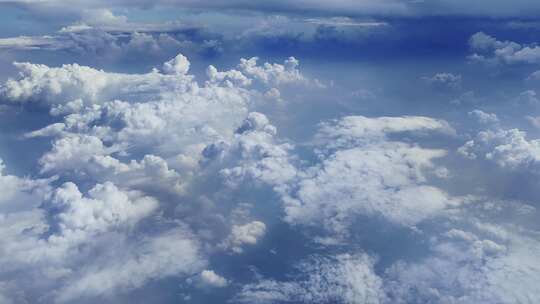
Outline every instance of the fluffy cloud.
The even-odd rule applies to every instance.
[[[231,250],[236,253],[242,253],[242,245],[252,245],[256,244],[261,237],[265,235],[266,229],[266,225],[262,222],[258,221],[254,221],[243,225],[233,225],[230,236],[227,238],[223,244],[225,248],[229,248]]]
[[[163,289],[174,298],[181,292],[197,302],[224,301],[226,296],[236,294],[232,301],[255,303],[400,303],[435,302],[462,303],[509,303],[537,301],[538,270],[534,253],[538,251],[535,206],[512,201],[499,201],[471,196],[460,186],[463,161],[446,150],[462,137],[444,120],[421,116],[372,117],[343,115],[345,103],[286,103],[290,93],[301,95],[322,85],[303,74],[294,56],[279,63],[259,63],[257,57],[242,60],[230,71],[208,66],[205,79],[195,79],[189,67],[200,68],[180,54],[145,74],[113,73],[75,64],[56,67],[27,63],[16,63],[19,74],[0,86],[0,99],[27,124],[4,142],[35,147],[31,155],[37,166],[24,178],[0,172],[0,302],[129,302],[150,290]],[[79,22],[61,30],[57,37],[99,50],[129,47],[156,50],[179,30],[171,24],[171,32],[161,36],[167,25],[133,23],[106,10],[89,10]],[[470,109],[468,115],[479,122],[471,127],[487,128],[458,151],[468,156],[494,161],[504,169],[535,168],[539,144],[517,129],[503,129],[496,114]],[[519,45],[478,34],[470,42],[475,52],[498,63],[536,62],[520,52],[535,45]],[[353,86],[374,88],[376,94],[363,92],[335,94],[363,100],[361,113],[391,112],[399,116],[400,107],[369,108],[369,103],[382,102],[388,94],[368,83]],[[432,86],[459,89],[462,75],[428,72],[425,80]],[[351,27],[364,26],[354,18],[330,18],[301,21]],[[326,119],[311,136],[310,129],[320,120],[314,116]],[[524,100],[536,98],[533,90],[523,92]],[[11,41],[26,49],[33,43]],[[459,99],[478,99],[467,92]],[[304,261],[291,269],[291,261]],[[481,108],[499,112],[489,105]],[[407,113],[420,112],[412,106]],[[459,119],[451,125],[463,126]],[[445,119],[456,117],[444,112]]]
[[[187,76],[170,75],[162,74],[157,71],[141,75],[134,75],[110,73],[75,64],[54,68],[43,65],[24,63],[15,63],[15,67],[20,71],[19,79],[9,79],[0,89],[1,95],[5,100],[18,103],[39,102],[48,105],[63,105],[76,100],[82,100],[85,105],[101,103],[115,99],[127,99],[133,101],[139,101],[159,93],[160,89],[164,91],[169,90],[183,92],[187,91],[192,84],[191,77]]]
[[[133,248],[126,248],[127,252],[119,253],[121,257],[95,265],[91,265],[82,275],[60,291],[56,299],[60,302],[71,302],[82,297],[108,295],[140,287],[148,281],[172,276],[185,275],[192,275],[205,266],[206,262],[201,258],[197,242],[188,232],[181,228],[167,231],[160,235],[141,240],[140,244]]]
[[[169,61],[165,62],[163,65],[163,72],[167,74],[174,74],[185,75],[189,71],[190,63],[186,57],[181,54],[179,54],[174,58]]]
[[[311,303],[367,303],[371,304],[384,303],[385,296],[382,287],[382,280],[374,272],[373,268],[374,260],[366,254],[344,254],[328,257],[315,257],[298,265],[298,270],[300,274],[295,276],[295,280],[282,282],[273,280],[263,280],[257,283],[246,285],[237,297],[238,301],[244,303],[283,303],[288,302]]]
[[[321,226],[338,235],[347,234],[348,227],[358,216],[381,217],[395,224],[411,226],[425,219],[438,214],[453,204],[451,200],[445,192],[427,184],[427,180],[423,172],[437,169],[433,159],[444,156],[446,151],[424,148],[403,142],[390,140],[387,136],[402,132],[451,132],[446,122],[422,117],[395,117],[369,118],[358,116],[351,116],[332,123],[323,124],[316,138],[321,150],[321,163],[314,167],[305,169],[291,185],[292,191],[285,191],[284,197],[285,219],[292,224]]]
[[[228,285],[228,281],[224,278],[221,276],[217,274],[212,270],[203,270],[198,276],[198,284],[199,284],[203,287],[224,287]]]
[[[303,82],[308,81],[300,73],[297,68],[299,64],[298,60],[293,57],[291,57],[285,61],[283,65],[266,63],[262,66],[257,65],[258,57],[254,57],[247,60],[242,58],[239,68],[245,74],[266,84],[277,86],[276,85],[299,82]]]
[[[492,113],[487,113],[477,109],[472,111],[468,113],[470,115],[469,116],[473,117],[479,122],[482,124],[492,124],[500,122],[496,114]]]
[[[6,187],[0,203],[1,240],[0,277],[3,286],[18,285],[20,293],[12,295],[10,287],[5,293],[16,302],[32,300],[31,294],[37,293],[49,301],[70,301],[81,297],[111,294],[119,289],[128,290],[139,287],[150,279],[157,279],[168,276],[187,275],[199,271],[206,263],[204,257],[200,255],[198,241],[184,228],[174,228],[131,242],[126,238],[137,229],[137,223],[153,214],[159,206],[157,201],[136,191],[122,191],[111,183],[99,184],[90,189],[87,195],[83,195],[75,184],[68,182],[55,189],[49,185],[50,180],[38,180],[22,179],[9,175],[1,175],[2,185]],[[91,258],[96,253],[110,256],[106,259]]]
[[[66,182],[59,186],[49,186],[49,180],[26,180],[10,176],[5,177],[6,193],[1,211],[15,214],[4,217],[1,265],[8,266],[0,274],[0,281],[9,285],[27,281],[27,287],[22,290],[24,299],[34,299],[30,294],[37,294],[51,302],[72,302],[82,298],[109,297],[142,287],[149,281],[170,277],[188,277],[197,274],[207,285],[226,286],[227,280],[205,269],[208,252],[225,250],[240,253],[247,246],[254,245],[266,234],[266,224],[248,216],[236,217],[235,204],[219,209],[213,207],[212,195],[221,195],[236,182],[241,183],[252,176],[266,183],[278,184],[297,173],[289,161],[290,145],[282,143],[276,138],[276,129],[263,114],[249,111],[266,100],[261,92],[249,86],[254,82],[276,86],[304,79],[297,68],[297,62],[289,68],[279,65],[268,65],[271,69],[250,65],[259,75],[243,71],[216,71],[203,86],[194,81],[194,77],[188,74],[190,63],[184,55],[179,55],[147,74],[127,74],[111,73],[73,64],[56,68],[28,63],[15,64],[21,72],[18,78],[8,80],[0,89],[4,102],[23,105],[27,109],[47,109],[56,122],[22,136],[24,140],[52,137],[51,148],[39,158],[41,176],[51,175]],[[198,183],[208,176],[222,176],[224,189],[198,194]],[[238,74],[248,81],[237,83],[224,81]],[[29,202],[20,210],[11,211],[16,201]],[[140,227],[150,223],[154,228],[149,231]],[[38,278],[51,278],[45,284]],[[9,288],[5,294],[14,299]],[[218,75],[228,75],[220,80]]]
[[[454,228],[443,233],[431,239],[431,253],[417,262],[406,262],[402,261],[395,264],[386,271],[385,282],[385,289],[392,303],[430,302],[459,303],[535,303],[540,296],[532,284],[538,280],[538,267],[534,261],[534,253],[538,248],[539,244],[537,239],[525,231],[517,232],[511,227],[507,227],[501,223],[496,224],[486,223],[474,217],[470,220],[473,225],[463,230]]]
[[[76,185],[72,183],[66,183],[54,191],[51,205],[62,210],[57,216],[59,226],[63,235],[86,233],[97,233],[109,230],[112,227],[132,226],[140,220],[148,216],[159,206],[155,199],[148,197],[136,197],[131,200],[127,193],[121,192],[113,183],[98,184],[88,192],[89,196],[88,198],[83,197]]]
[[[294,178],[297,172],[291,161],[292,156],[290,155],[291,145],[287,143],[280,143],[275,137],[277,131],[275,127],[271,125],[265,115],[257,112],[251,112],[240,127],[236,131],[235,139],[228,146],[221,143],[214,144],[207,146],[203,152],[206,158],[220,164],[223,169],[219,170],[221,174],[231,186],[240,185],[247,181],[260,181],[267,184],[279,186],[289,181]]]
[[[492,64],[536,64],[540,63],[540,47],[533,45],[524,45],[511,41],[500,41],[493,37],[482,32],[479,32],[471,36],[469,43],[471,48],[475,53],[469,56],[470,60]]]
[[[538,161],[540,160],[540,140],[528,140],[525,132],[518,129],[511,129],[507,130],[503,129],[488,129],[477,134],[475,139],[470,140],[457,150],[460,154],[471,159],[481,158],[493,161],[503,168],[515,169],[518,168],[528,168],[535,171],[537,170]]]

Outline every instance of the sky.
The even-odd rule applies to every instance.
[[[540,303],[540,94],[540,2],[531,0],[296,0],[292,1],[200,0],[0,0],[0,304],[130,303],[250,303],[414,304],[419,303],[503,304]]]

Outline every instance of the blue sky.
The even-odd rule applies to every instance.
[[[527,0],[512,1],[298,0],[243,1],[170,0],[0,1],[0,304],[23,303],[336,303],[536,303],[540,301],[539,231],[540,117],[540,2]]]

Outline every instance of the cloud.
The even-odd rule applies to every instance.
[[[220,173],[230,186],[239,186],[246,182],[257,181],[272,185],[279,186],[289,181],[294,178],[297,172],[291,161],[292,156],[290,155],[291,145],[287,143],[282,143],[275,137],[277,132],[275,127],[271,125],[265,115],[257,112],[251,112],[237,130],[233,141],[228,145],[223,145],[223,143],[212,144],[206,147],[203,153],[207,159],[219,164],[221,168]]]
[[[82,232],[87,233],[97,233],[106,231],[115,226],[121,227],[125,225],[128,227],[135,225],[137,222],[153,213],[158,208],[158,203],[155,199],[148,197],[134,197],[130,198],[127,193],[121,192],[114,184],[110,183],[98,184],[88,192],[89,196],[88,198],[83,197],[76,185],[72,183],[66,183],[54,191],[51,205],[62,210],[57,216],[59,227],[64,235],[78,234]]]
[[[480,110],[474,110],[470,112],[469,111],[469,116],[474,117],[479,122],[483,124],[492,124],[500,122],[496,114],[492,113],[487,113]]]
[[[61,44],[59,42],[55,37],[49,36],[34,37],[22,36],[17,37],[7,38],[0,38],[0,49],[17,50],[24,50],[47,49],[56,50],[62,48]]]
[[[434,75],[429,77],[421,77],[425,82],[431,86],[437,89],[461,89],[461,83],[462,79],[461,75],[457,75],[450,73],[438,73]]]
[[[198,283],[203,287],[215,287],[219,288],[224,287],[228,285],[228,281],[224,278],[221,276],[217,274],[212,270],[203,270],[198,276]]]
[[[314,257],[297,265],[297,273],[292,281],[278,281],[266,279],[256,283],[245,285],[237,296],[237,301],[244,303],[273,303],[296,302],[306,303],[310,302],[325,303],[384,303],[385,297],[382,288],[382,281],[374,272],[373,268],[374,260],[366,254],[340,254],[342,255]]]
[[[0,280],[7,285],[15,284],[20,292],[16,299],[31,299],[30,294],[36,292],[49,299],[56,298],[60,303],[82,297],[116,293],[118,289],[127,290],[139,287],[148,280],[200,271],[206,262],[199,252],[197,240],[184,228],[175,228],[150,236],[138,235],[143,238],[132,242],[127,239],[138,223],[152,215],[158,207],[158,201],[137,191],[122,191],[110,182],[96,185],[84,196],[74,183],[68,182],[57,188],[50,186],[48,180],[21,179],[10,175],[1,175],[2,185],[6,188],[0,202],[1,240]],[[105,259],[94,257],[98,251],[109,257]]]
[[[516,97],[516,102],[520,104],[532,106],[536,105],[540,103],[540,100],[538,99],[536,91],[532,90],[527,90],[522,92],[521,92],[517,98]]]
[[[539,70],[537,71],[536,71],[530,74],[526,79],[527,80],[532,81],[536,81],[540,80],[540,70]]]
[[[140,75],[110,73],[75,64],[71,65],[66,65],[56,68],[30,63],[17,63],[13,64],[20,71],[19,79],[10,79],[0,87],[0,95],[7,101],[23,103],[38,101],[47,105],[62,105],[79,99],[88,104],[110,101],[115,98],[133,101],[139,101],[166,88],[178,91],[187,91],[192,82],[192,77],[188,76],[182,77],[175,75],[162,74],[156,71]]]
[[[295,225],[323,227],[336,237],[341,238],[348,234],[348,228],[354,219],[360,216],[381,217],[394,224],[412,226],[423,220],[435,216],[454,203],[445,192],[426,183],[427,179],[423,172],[437,171],[437,167],[432,160],[442,157],[447,153],[443,150],[427,149],[414,145],[389,139],[390,135],[403,132],[420,133],[438,132],[449,133],[453,131],[446,122],[423,117],[392,117],[370,118],[359,116],[350,116],[334,122],[323,124],[315,138],[319,153],[320,163],[309,168],[305,168],[285,179],[259,179],[274,186],[275,190],[282,196],[286,222]],[[281,169],[287,166],[274,166]],[[285,157],[289,163],[290,157]]]
[[[37,50],[54,53],[61,52],[68,55],[91,56],[103,60],[127,60],[132,57],[137,57],[141,58],[152,57],[162,58],[182,51],[192,55],[209,55],[221,52],[219,43],[216,39],[219,35],[209,33],[199,25],[187,24],[179,22],[146,23],[130,22],[126,16],[113,14],[109,9],[101,8],[94,8],[90,9],[83,9],[68,15],[79,15],[80,20],[75,23],[64,26],[58,31],[50,35],[38,36],[23,36],[4,38],[0,38],[0,50],[16,52]],[[62,12],[63,10],[60,6],[57,11]]]
[[[237,65],[228,61],[244,48],[240,46],[206,69],[176,51],[147,72],[122,73],[77,64],[54,65],[15,63],[15,75],[0,86],[4,134],[0,138],[1,150],[14,165],[0,173],[0,303],[94,302],[175,301],[187,293],[196,302],[226,302],[261,303],[406,303],[429,302],[468,303],[516,303],[536,300],[538,234],[536,205],[504,199],[515,196],[535,197],[502,182],[496,188],[480,189],[493,178],[475,166],[493,163],[504,173],[536,171],[538,144],[533,135],[499,122],[500,105],[490,103],[461,112],[434,109],[421,88],[403,88],[385,79],[400,66],[413,67],[400,61],[380,69],[362,61],[365,72],[352,71],[357,66],[339,63],[338,75],[356,89],[366,87],[375,89],[351,91],[349,85],[325,84],[304,74],[297,56],[265,63],[256,57],[241,59]],[[188,40],[200,47],[212,35],[183,33],[184,23],[143,23],[114,14],[94,2],[52,38],[51,47],[34,39],[6,40],[3,45],[19,45],[21,49],[47,48],[62,55],[54,44],[69,45],[88,53],[90,62],[106,50],[134,63],[128,70],[141,70],[145,56],[126,56],[127,52],[175,50]],[[337,35],[353,28],[381,28],[400,31],[397,25],[382,25],[384,18],[354,18],[360,4],[368,10],[369,3],[304,1],[310,12],[293,20],[310,28],[331,28]],[[504,97],[520,91],[522,101],[535,102],[537,92],[523,88],[523,75],[508,80],[511,90],[502,81],[495,91],[476,85],[474,94],[460,92],[463,79],[491,82],[460,66],[455,67],[460,73],[440,73],[422,64],[422,71],[408,76],[429,75],[423,78],[432,88],[457,90],[460,102]],[[536,46],[503,41],[485,34],[475,34],[470,42],[473,52],[496,64],[534,63],[534,58],[518,52]],[[396,3],[414,16],[421,6],[434,8],[425,14],[435,14],[439,6],[457,7],[466,3]],[[248,3],[246,9],[293,12],[298,4],[271,3]],[[307,59],[316,74],[334,73],[334,61]],[[203,19],[234,16],[239,11],[224,10],[215,17],[215,11],[192,15]],[[236,7],[234,2],[184,4],[191,7],[208,5],[218,10]],[[454,157],[459,142],[470,139],[468,132],[479,133],[458,151],[476,161]],[[349,17],[317,16],[348,5]],[[120,12],[123,5],[143,5],[145,1],[109,4]],[[259,41],[248,35],[231,38],[259,45]],[[126,11],[144,21],[148,11]],[[525,182],[535,184],[529,175],[518,174]],[[467,14],[478,12],[475,2]],[[467,115],[478,123],[463,122]],[[333,40],[320,38],[325,47]],[[437,61],[437,66],[449,66],[446,61]],[[321,57],[333,55],[315,50]],[[378,2],[380,9],[391,2]],[[470,193],[487,193],[485,198]],[[418,103],[402,103],[418,98]]]
[[[520,44],[512,41],[500,41],[493,37],[482,32],[478,32],[470,37],[469,43],[471,48],[474,53],[468,57],[471,61],[473,61],[490,64],[536,64],[540,63],[540,47],[533,45]]]
[[[6,81],[0,88],[3,103],[23,105],[26,110],[42,110],[55,122],[21,136],[22,140],[37,140],[41,137],[51,137],[51,147],[39,157],[40,176],[53,176],[48,180],[27,180],[11,176],[2,177],[7,188],[0,211],[3,227],[0,232],[3,237],[1,265],[9,266],[0,271],[0,281],[17,285],[24,281],[23,298],[32,300],[35,294],[50,302],[72,302],[80,299],[113,298],[144,286],[150,281],[171,277],[184,278],[200,274],[207,285],[224,286],[229,282],[215,273],[201,272],[207,267],[209,254],[226,251],[238,253],[258,243],[268,231],[264,222],[247,215],[238,217],[239,210],[233,201],[216,207],[215,198],[223,199],[236,181],[243,184],[243,177],[255,176],[268,184],[290,179],[296,172],[288,160],[290,146],[276,139],[276,129],[263,114],[249,110],[268,100],[263,97],[267,89],[262,76],[238,71],[248,81],[237,83],[210,79],[200,85],[189,72],[190,62],[182,55],[178,55],[159,68],[143,74],[112,73],[75,64],[56,67],[26,63],[15,64],[21,72],[17,78]],[[273,86],[290,85],[289,74],[304,80],[296,61],[290,69],[275,63],[257,71],[264,74]],[[222,178],[210,193],[203,188],[209,175]],[[216,74],[239,75],[234,72],[216,70]],[[55,178],[62,182],[49,185]],[[260,92],[252,82],[263,88]]]
[[[468,158],[473,159],[480,158],[494,162],[501,167],[509,169],[525,168],[533,171],[537,170],[537,165],[540,158],[540,140],[528,140],[525,132],[518,129],[506,129],[495,128],[482,131],[477,134],[475,139],[470,140],[458,149],[458,153]]]
[[[223,244],[223,247],[227,248],[231,250],[236,253],[240,253],[243,251],[242,246],[245,245],[252,245],[256,244],[261,237],[263,237],[266,231],[266,225],[262,222],[258,221],[254,221],[243,225],[233,225],[231,232],[229,236]]]
[[[173,59],[164,63],[163,66],[163,72],[166,74],[173,74],[185,75],[189,71],[190,63],[186,57],[181,54],[179,54]]]
[[[531,116],[526,116],[526,118],[534,127],[539,128],[540,128],[540,117],[536,116],[537,117]]]
[[[143,239],[135,248],[127,248],[128,252],[121,254],[121,258],[117,258],[110,261],[106,261],[101,264],[89,266],[89,269],[60,292],[56,299],[60,302],[71,302],[82,297],[108,295],[140,287],[148,281],[172,276],[185,275],[191,275],[199,271],[206,263],[199,254],[197,241],[187,232],[182,229],[174,229],[152,238]]]
[[[431,240],[431,254],[417,262],[398,262],[386,271],[385,287],[391,302],[396,303],[425,302],[478,303],[526,303],[538,301],[540,295],[531,284],[538,279],[538,268],[534,260],[534,253],[539,244],[537,240],[529,238],[527,234],[520,236],[515,234],[513,230],[500,225],[480,224],[476,218],[477,227],[469,230],[452,229],[439,236],[435,237]]]

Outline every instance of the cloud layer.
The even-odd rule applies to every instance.
[[[0,27],[22,25],[24,30],[0,30],[0,303],[475,303],[535,303],[540,302],[538,252],[540,245],[537,196],[540,155],[538,82],[537,5],[529,1],[477,3],[458,1],[270,1],[265,3],[242,1],[84,1],[28,1],[0,2],[16,18],[0,18]]]

